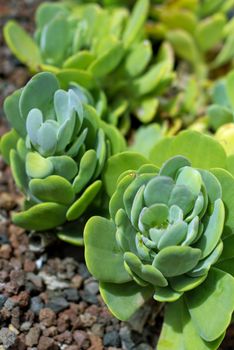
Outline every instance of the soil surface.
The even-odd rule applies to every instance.
[[[90,275],[85,265],[83,255],[83,249],[71,246],[61,242],[55,242],[40,252],[35,252],[29,249],[29,238],[28,233],[12,224],[10,219],[13,212],[19,209],[22,199],[20,193],[16,190],[9,170],[0,157],[0,350],[10,349],[21,350],[86,350],[150,350],[154,349],[161,329],[163,310],[154,302],[146,305],[127,323],[120,322],[111,315],[104,304],[98,291],[98,284]],[[32,32],[34,26],[33,19],[36,6],[43,1],[37,0],[0,0],[0,118],[0,136],[9,128],[3,118],[3,112],[2,105],[4,98],[17,88],[25,84],[29,78],[28,71],[12,55],[5,44],[2,35],[2,28],[5,22],[10,19],[17,19],[28,31]],[[230,350],[234,348],[234,327],[230,327],[225,340],[220,350]]]

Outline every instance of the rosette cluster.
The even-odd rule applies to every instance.
[[[25,63],[33,72],[46,71],[55,73],[61,83],[63,88],[67,88],[70,82],[76,82],[97,97],[98,104],[104,103],[105,107],[101,114],[103,119],[114,125],[118,125],[124,134],[130,129],[132,115],[136,116],[142,123],[148,123],[153,120],[158,110],[161,97],[174,78],[173,68],[174,60],[171,46],[166,42],[161,45],[157,55],[153,55],[153,48],[151,42],[146,38],[144,27],[147,17],[150,4],[149,0],[137,0],[131,12],[124,7],[114,7],[104,8],[94,3],[76,5],[72,4],[43,2],[38,8],[35,19],[36,25],[36,30],[33,38],[20,26],[15,21],[9,21],[4,28],[5,39],[11,50],[21,62]]]
[[[224,224],[225,212],[222,196],[221,186],[217,178],[210,171],[193,168],[188,160],[180,155],[168,160],[158,171],[154,165],[144,165],[137,171],[127,171],[121,175],[115,192],[110,202],[110,214],[116,228],[115,238],[118,247],[123,256],[125,269],[131,278],[140,286],[152,285],[155,291],[154,298],[159,301],[174,301],[180,297],[183,292],[193,289],[205,280],[211,266],[215,264],[222,252],[223,246],[221,239]]]
[[[94,108],[81,99],[75,86],[67,91],[61,90],[57,79],[52,73],[39,73],[30,80],[26,86],[6,99],[4,107],[8,119],[14,128],[1,139],[1,150],[5,159],[9,160],[14,178],[17,185],[25,194],[27,198],[24,211],[15,215],[14,222],[20,226],[30,229],[43,230],[56,227],[67,221],[72,221],[80,217],[97,196],[102,184],[100,177],[107,158],[112,154],[124,149],[124,140],[116,129],[100,120]]]

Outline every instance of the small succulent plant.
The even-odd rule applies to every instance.
[[[233,102],[234,97],[233,93],[234,89],[234,71],[230,71],[227,75],[223,77],[214,84],[211,91],[211,102],[207,107],[208,125],[212,132],[215,132],[219,128],[225,124],[230,123],[234,121],[234,106]]]
[[[63,87],[66,88],[69,82],[74,81],[86,88],[93,90],[103,90],[107,98],[110,112],[102,117],[112,124],[120,126],[125,133],[130,127],[130,115],[135,115],[142,123],[148,123],[155,117],[159,103],[159,98],[174,77],[173,68],[173,55],[169,43],[163,43],[157,54],[153,56],[152,43],[144,36],[144,25],[147,18],[149,6],[149,0],[138,0],[130,14],[125,7],[105,9],[96,4],[76,5],[70,7],[60,3],[43,3],[38,9],[36,15],[36,23],[37,27],[33,40],[15,21],[9,21],[4,29],[4,35],[8,45],[19,60],[28,65],[32,71],[44,70],[56,73]]]
[[[25,87],[15,92],[5,100],[4,108],[6,116],[13,129],[2,137],[0,146],[3,157],[11,166],[13,176],[18,187],[26,195],[26,201],[22,212],[15,214],[13,221],[18,225],[30,230],[47,230],[77,219],[85,212],[89,205],[94,203],[102,185],[101,175],[106,161],[110,155],[123,150],[125,146],[125,142],[118,130],[102,121],[98,116],[93,106],[86,103],[81,100],[75,86],[67,91],[62,90],[56,77],[51,73],[38,73],[29,81]]]
[[[214,350],[218,349],[231,318],[234,307],[233,249],[229,249],[234,240],[233,232],[234,226],[233,208],[234,178],[226,169],[227,156],[221,145],[212,138],[193,131],[185,131],[174,137],[165,138],[155,145],[150,154],[151,161],[136,153],[124,152],[114,156],[108,160],[105,176],[105,185],[111,198],[109,207],[110,219],[97,216],[90,219],[85,228],[85,255],[88,269],[100,282],[100,290],[104,300],[114,315],[121,320],[127,320],[145,302],[151,297],[160,302],[166,302],[165,320],[157,349],[189,350],[200,349]]]
[[[222,69],[219,73],[219,68],[232,63],[233,55],[233,48],[234,36],[233,31],[234,19],[229,20],[229,11],[231,11],[233,6],[233,1],[215,1],[211,0],[201,1],[172,1],[168,0],[159,5],[152,5],[151,16],[156,20],[149,23],[148,29],[151,34],[157,38],[166,38],[172,45],[178,57],[183,60],[189,63],[195,73],[201,78],[212,78],[224,74]]]

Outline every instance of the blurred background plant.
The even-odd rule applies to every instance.
[[[135,116],[142,123],[149,123],[155,118],[159,105],[160,97],[171,83],[174,77],[173,69],[174,61],[172,47],[164,41],[157,50],[153,50],[152,43],[146,37],[144,28],[148,16],[149,6],[149,0],[138,0],[130,13],[125,7],[105,9],[96,4],[85,4],[43,3],[38,9],[36,15],[36,29],[33,40],[16,22],[9,21],[5,27],[4,34],[7,44],[18,59],[29,67],[32,72],[43,70],[54,72],[57,76],[63,88],[67,88],[68,84],[72,81],[91,91],[100,98],[104,104],[107,99],[106,107],[101,114],[102,118],[119,127],[123,133],[127,133],[131,127],[131,116]]]

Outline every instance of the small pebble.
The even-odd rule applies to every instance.
[[[105,334],[103,340],[104,346],[110,346],[119,347],[121,344],[121,342],[119,334],[117,331],[111,331],[113,332],[109,332]]]
[[[40,335],[41,332],[39,327],[32,327],[29,331],[27,335],[26,334],[25,342],[27,346],[31,347],[38,344],[38,342]]]
[[[39,315],[40,311],[44,306],[44,304],[41,299],[40,297],[36,296],[37,297],[32,297],[31,300],[30,306],[30,310],[37,315]]]
[[[51,309],[52,310],[56,313],[58,313],[66,309],[69,305],[69,304],[65,298],[61,297],[54,297],[45,305],[46,307]]]
[[[4,350],[6,350],[8,349],[15,344],[17,335],[16,334],[16,333],[9,330],[8,328],[4,327],[0,330],[0,343],[2,343],[4,348]]]
[[[0,295],[0,310],[2,308],[7,299],[7,297],[5,295],[1,294]]]
[[[40,323],[46,327],[49,327],[55,324],[56,320],[56,315],[54,311],[49,308],[44,308],[40,310],[39,317]]]

